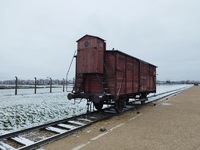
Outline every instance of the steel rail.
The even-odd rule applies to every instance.
[[[116,114],[107,112],[105,111],[109,109],[110,108],[108,108],[104,109],[105,112],[100,113],[96,111],[85,114],[80,115],[69,118],[64,119],[50,123],[22,130],[6,134],[0,136],[0,150],[2,145],[1,142],[2,142],[7,139],[13,139],[14,137],[18,137],[21,135],[29,133],[50,127],[55,126],[59,124],[63,124],[67,125],[66,122],[68,122],[68,124],[73,124],[73,120],[74,120],[78,121],[74,123],[74,125],[78,125],[77,123],[79,122],[80,123],[81,120],[87,122],[82,125],[79,124],[79,125],[79,127],[75,127],[72,129],[68,129],[64,130],[67,132],[59,133],[55,134],[55,135],[33,143],[34,144],[29,145],[25,145],[16,149],[18,150],[29,150],[40,146],[51,141],[53,141],[59,139],[68,135],[76,131],[84,128],[99,121],[107,119],[114,116]],[[55,133],[54,131],[49,131],[47,132],[51,132]],[[88,118],[90,118],[90,120],[85,120]],[[15,150],[16,148],[13,148],[13,150]],[[6,145],[5,143],[4,145]],[[114,112],[114,109],[113,110]]]
[[[103,117],[104,118],[101,118],[92,122],[88,123],[84,125],[69,131],[62,133],[59,134],[48,138],[47,139],[36,142],[34,144],[26,146],[19,148],[19,150],[28,150],[33,149],[37,147],[39,147],[47,143],[60,139],[74,133],[75,132],[91,125],[102,120],[109,119],[109,118],[114,116],[113,114],[109,116],[108,115]],[[76,116],[75,118],[77,118]]]
[[[49,123],[33,127],[21,130],[6,134],[0,136],[0,141],[6,138],[8,138],[16,136],[20,134],[27,133],[28,131],[32,131],[39,130],[43,128],[51,126],[64,122],[68,121],[70,119],[76,119],[78,117],[83,117],[89,114],[82,114],[78,116],[74,116],[69,118],[64,119]],[[97,112],[90,112],[91,114],[95,114]]]

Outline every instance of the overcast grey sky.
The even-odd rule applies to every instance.
[[[158,80],[200,80],[200,1],[198,0],[100,0],[34,0],[0,0],[0,80],[11,79],[17,76],[21,79],[33,79],[34,77],[43,78],[50,77],[53,79],[60,79],[65,78],[67,70],[76,47],[76,40],[87,34],[98,36],[106,40],[108,49],[114,48],[156,65],[157,66]],[[69,76],[72,77],[72,72]]]

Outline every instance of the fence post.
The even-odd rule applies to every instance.
[[[52,93],[52,79],[50,77],[50,93]]]
[[[17,95],[18,82],[18,80],[17,76],[15,76],[16,80],[15,81],[15,95]]]
[[[35,86],[34,90],[35,88],[34,92],[36,95],[36,90],[37,86],[36,88],[37,82],[37,78],[35,77],[34,76],[35,80]]]
[[[65,90],[64,91],[65,88],[65,79],[63,77],[63,93]]]

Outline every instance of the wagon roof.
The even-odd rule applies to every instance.
[[[90,35],[86,34],[86,35],[76,41],[77,42],[88,36],[89,37],[97,38],[101,40],[105,41],[105,40],[97,36]]]
[[[149,64],[155,67],[158,67],[150,63],[135,57],[130,55],[118,50],[106,50],[106,52],[115,52],[123,54],[136,59],[139,61]]]

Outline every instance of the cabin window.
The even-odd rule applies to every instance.
[[[84,44],[85,47],[89,47],[90,44],[87,40]]]
[[[103,43],[101,41],[99,44],[100,47],[103,47]]]

